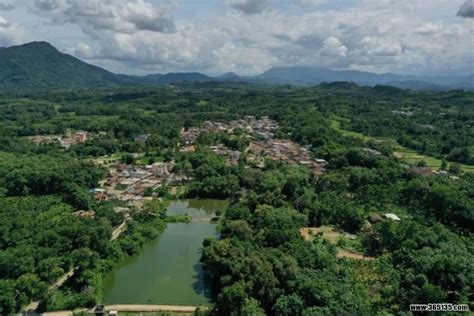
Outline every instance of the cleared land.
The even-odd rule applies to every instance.
[[[330,226],[323,226],[319,227],[304,227],[299,230],[301,234],[305,240],[310,241],[314,240],[318,235],[329,241],[331,244],[336,245],[342,240],[348,242],[353,241],[348,238],[343,233],[336,230]],[[373,260],[373,257],[366,256],[352,249],[337,247],[337,258],[346,258],[360,260]]]
[[[320,233],[323,238],[324,238],[333,244],[336,244],[343,235],[339,232],[335,231],[333,227],[327,226],[322,226],[320,227],[303,227],[300,231],[301,235],[305,238],[305,240],[311,241],[315,239]]]

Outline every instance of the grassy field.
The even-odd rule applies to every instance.
[[[438,170],[440,168],[442,161],[439,159],[421,154],[412,149],[410,149],[399,144],[394,140],[381,139],[381,141],[386,141],[392,143],[394,150],[394,155],[402,161],[406,163],[411,165],[415,165],[419,161],[425,160],[426,165],[434,170]],[[373,137],[365,135],[361,133],[345,130],[341,128],[341,122],[348,119],[340,118],[331,118],[331,127],[339,132],[343,135],[349,137],[354,137],[359,138],[365,141],[378,140]],[[459,164],[464,172],[474,172],[474,166],[467,165],[463,164]]]
[[[330,127],[340,132],[343,136],[350,137],[360,138],[364,140],[365,141],[369,141],[373,139],[373,138],[357,132],[345,130],[341,128],[341,121],[343,121],[347,119],[339,118],[332,118]]]

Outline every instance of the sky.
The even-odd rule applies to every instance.
[[[0,48],[35,41],[47,41],[63,52],[68,53],[87,62],[117,73],[138,74],[197,71],[211,75],[234,72],[240,75],[256,75],[272,67],[285,66],[313,66],[337,69],[352,69],[379,73],[388,72],[423,75],[446,75],[474,73],[474,0],[0,0]]]

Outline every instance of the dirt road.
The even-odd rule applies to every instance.
[[[63,275],[53,284],[48,288],[48,293],[50,293],[54,291],[64,284],[67,280],[73,276],[75,271],[75,268],[70,269],[67,273]],[[112,232],[112,235],[110,240],[114,240],[116,239],[122,234],[126,227],[129,218],[128,214],[127,214],[124,221]],[[37,309],[39,305],[40,301],[33,301],[35,302],[31,302],[23,309],[26,311],[33,311]]]

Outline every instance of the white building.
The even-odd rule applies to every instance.
[[[396,214],[390,213],[386,213],[388,214],[384,214],[385,217],[392,220],[396,221],[400,221],[400,219]]]

